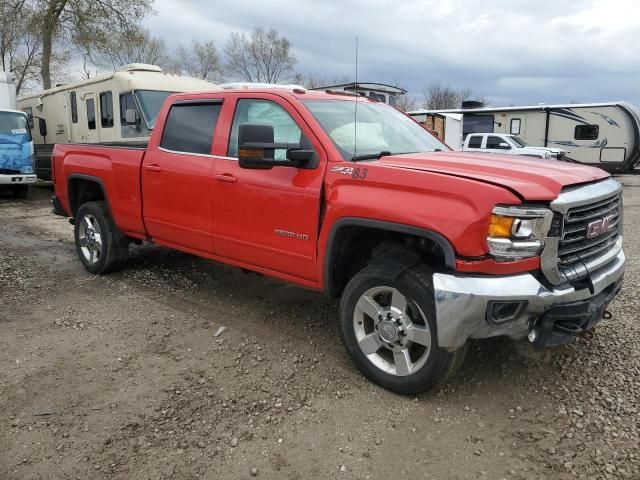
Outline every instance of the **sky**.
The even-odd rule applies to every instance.
[[[479,96],[487,97],[493,105],[513,105],[626,100],[640,106],[640,1],[636,0],[341,0],[236,0],[222,2],[218,0],[156,0],[155,7],[157,14],[144,22],[154,36],[163,37],[169,46],[190,43],[192,39],[213,40],[221,52],[230,32],[250,32],[255,25],[276,29],[291,42],[297,62],[295,71],[331,77],[347,77],[352,80],[355,74],[355,37],[359,38],[358,79],[362,81],[397,84],[418,98],[429,84],[436,82],[458,88],[470,88]]]

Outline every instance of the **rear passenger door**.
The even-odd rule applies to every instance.
[[[143,214],[147,231],[154,242],[192,251],[212,253],[211,223],[212,175],[215,160],[212,154],[213,137],[222,105],[222,100],[186,100],[175,102],[170,109],[164,125],[159,145],[150,146],[143,161],[142,175]]]

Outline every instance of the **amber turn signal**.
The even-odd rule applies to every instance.
[[[260,160],[264,158],[265,154],[264,149],[252,148],[245,148],[239,147],[239,156],[245,158]]]
[[[488,235],[494,238],[507,238],[511,236],[513,224],[515,219],[511,217],[508,217],[494,214],[491,218]]]

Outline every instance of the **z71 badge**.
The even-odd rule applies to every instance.
[[[355,179],[365,179],[367,175],[367,168],[352,167],[340,166],[336,166],[331,168],[330,172],[343,174],[351,176]]]

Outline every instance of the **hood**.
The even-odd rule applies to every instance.
[[[524,156],[493,154],[476,154],[469,152],[430,152],[382,157],[378,162],[383,166],[418,171],[431,172],[467,178],[505,187],[515,192],[525,200],[532,201],[550,201],[556,199],[563,187],[590,182],[609,177],[609,174],[598,168],[553,160],[531,159]]]

